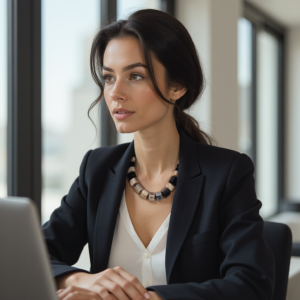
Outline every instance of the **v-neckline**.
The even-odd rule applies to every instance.
[[[170,218],[171,213],[170,213],[161,225],[152,238],[150,242],[146,248],[140,238],[137,234],[132,223],[127,206],[126,201],[125,194],[125,190],[124,190],[120,207],[120,212],[125,226],[128,233],[137,246],[143,251],[147,250],[149,253],[153,253],[154,250],[156,246],[162,239],[164,237],[168,230]]]

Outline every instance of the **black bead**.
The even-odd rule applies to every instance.
[[[169,181],[172,185],[176,186],[177,182],[177,177],[176,176],[172,176],[170,180]]]
[[[161,193],[163,196],[165,198],[169,196],[171,192],[168,188],[165,187],[161,192]]]
[[[179,165],[180,164],[178,164],[175,170],[178,171]]]
[[[134,167],[135,166],[135,162],[131,161],[130,162],[129,167],[133,167],[132,166]]]
[[[127,174],[128,180],[132,180],[131,179],[136,177],[136,173],[135,172],[131,172]]]

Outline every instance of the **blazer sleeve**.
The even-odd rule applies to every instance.
[[[60,207],[55,210],[52,214],[49,221],[45,223],[42,227],[43,232],[50,259],[53,275],[56,277],[77,271],[90,272],[70,266],[77,262],[84,246],[87,242],[87,189],[84,177],[88,158],[92,150],[90,150],[84,157],[80,167],[80,171],[79,175],[72,185],[67,195],[62,198]]]
[[[146,289],[155,291],[165,299],[170,300],[178,299],[221,300],[271,300],[273,293],[275,281],[275,264],[273,255],[263,236],[263,220],[259,214],[259,210],[262,204],[256,197],[253,173],[254,173],[254,166],[250,158],[244,154],[238,154],[232,164],[228,177],[226,185],[221,197],[219,205],[219,224],[221,232],[219,238],[219,247],[224,255],[224,259],[220,266],[220,278],[213,279],[200,283],[192,282],[188,283],[151,286]]]

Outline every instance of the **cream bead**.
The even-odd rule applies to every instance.
[[[175,188],[175,186],[170,183],[167,183],[166,188],[167,188],[171,191],[173,191]]]
[[[143,188],[138,182],[134,187],[133,187],[136,193],[139,194],[142,192]]]
[[[149,194],[147,190],[143,189],[140,195],[143,199],[147,199],[148,195]]]
[[[129,183],[132,187],[139,182],[136,177],[134,178],[132,178],[129,182]]]
[[[135,168],[136,167],[132,166],[128,169],[128,173],[133,172],[135,172]]]

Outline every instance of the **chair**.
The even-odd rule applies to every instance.
[[[265,238],[273,253],[275,260],[275,287],[272,300],[285,300],[286,298],[288,282],[290,262],[292,249],[292,233],[290,229],[286,224],[267,221],[264,221],[264,231],[263,233]]]
[[[300,242],[294,242],[292,246],[292,256],[300,257],[298,256],[300,256]]]

